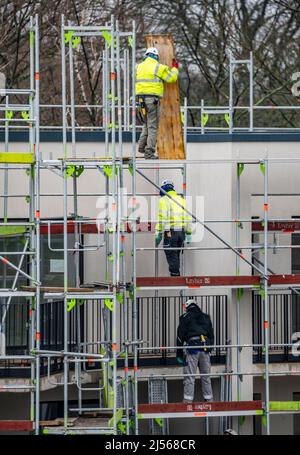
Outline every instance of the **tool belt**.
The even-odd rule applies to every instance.
[[[197,353],[201,351],[208,352],[211,350],[207,348],[206,347],[206,336],[202,335],[198,336],[196,336],[189,339],[188,342],[188,346],[194,346],[198,348],[196,349],[188,349],[188,352],[191,354]]]
[[[146,122],[147,113],[147,109],[145,101],[145,99],[150,97],[155,99],[154,104],[159,104],[161,99],[157,96],[153,95],[137,95],[136,98],[136,111],[138,120],[143,124]]]

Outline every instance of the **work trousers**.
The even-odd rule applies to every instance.
[[[190,375],[196,374],[197,370],[197,367],[199,367],[200,373],[206,374],[211,372],[210,354],[206,352],[202,351],[196,352],[191,353],[187,351],[186,356],[186,365],[184,368],[184,374],[186,375],[183,382],[184,384],[184,400],[193,402],[194,398],[195,377]],[[213,395],[211,383],[211,378],[208,376],[202,376],[201,378],[203,399],[211,401],[213,400]]]
[[[167,260],[169,267],[169,271],[171,276],[180,276],[180,256],[181,250],[170,250],[167,248],[180,248],[184,245],[185,235],[184,229],[180,231],[172,231],[164,233],[164,249]]]
[[[145,154],[145,159],[151,159],[155,155],[160,115],[160,101],[158,97],[146,96],[144,99],[147,113],[145,117],[142,132],[138,144],[138,151]]]

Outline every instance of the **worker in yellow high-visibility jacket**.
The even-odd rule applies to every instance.
[[[143,62],[137,65],[136,76],[136,92],[138,107],[143,123],[143,128],[138,145],[138,152],[145,154],[145,159],[157,159],[155,154],[160,114],[160,100],[163,96],[164,88],[164,82],[173,83],[177,81],[178,77],[178,63],[174,58],[171,71],[168,66],[159,63],[159,53],[157,49],[153,47],[147,49],[145,55]]]
[[[184,198],[177,194],[177,193],[174,189],[174,183],[170,180],[164,180],[161,185],[161,198],[159,203],[158,222],[156,225],[156,240],[155,245],[158,247],[163,237],[164,240],[164,250],[168,262],[170,275],[173,276],[180,276],[180,258],[181,248],[186,240],[187,245],[191,243],[192,225],[192,218],[185,210],[186,202]],[[182,207],[178,206],[176,200]],[[172,250],[172,248],[177,248],[176,250]],[[169,194],[171,198],[168,197]]]

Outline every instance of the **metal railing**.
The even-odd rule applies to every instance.
[[[290,344],[293,342],[292,337],[296,332],[300,332],[300,296],[295,294],[287,293],[281,294],[269,294],[269,314],[270,344]],[[253,344],[264,344],[264,328],[263,303],[261,295],[253,293],[252,306],[252,320]],[[295,357],[292,353],[292,346],[288,346],[274,347],[270,346],[270,362],[295,362],[299,361],[299,357]],[[264,361],[264,352],[262,347],[256,347],[254,350],[254,361],[259,363]]]

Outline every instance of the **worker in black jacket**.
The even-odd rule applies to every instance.
[[[198,366],[201,374],[210,374],[211,370],[210,353],[211,349],[206,347],[214,344],[214,334],[210,316],[202,312],[195,300],[191,299],[186,302],[184,315],[180,316],[180,320],[177,332],[177,346],[181,347],[185,345],[190,346],[195,346],[195,348],[188,348],[186,351],[186,362],[184,362],[184,349],[177,349],[177,363],[184,366],[184,403],[192,403],[194,399],[195,376]],[[205,401],[213,401],[213,395],[210,376],[201,376],[203,397]]]

